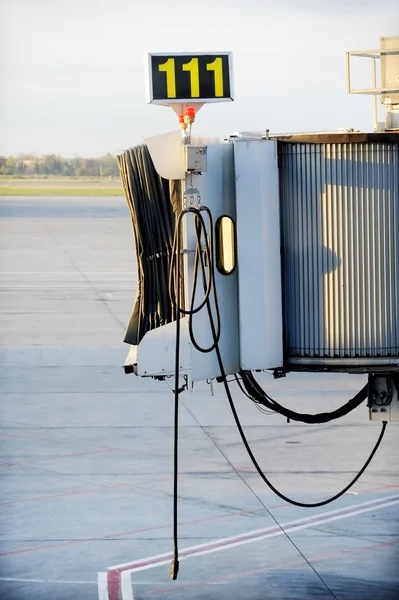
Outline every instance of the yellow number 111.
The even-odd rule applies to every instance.
[[[182,64],[182,70],[190,73],[190,86],[191,98],[200,97],[199,58],[192,58],[189,62]],[[174,58],[169,58],[166,62],[159,65],[159,71],[166,73],[167,98],[176,98],[176,83],[175,60]],[[218,57],[212,63],[207,63],[206,68],[209,71],[213,71],[214,75],[214,83],[215,97],[223,97],[224,92],[223,79],[223,69],[222,58]]]

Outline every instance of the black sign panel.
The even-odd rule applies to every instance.
[[[152,87],[149,101],[166,103],[171,102],[204,102],[227,101],[232,100],[232,94],[230,76],[230,53],[221,53],[219,54],[161,55],[155,54],[150,55],[150,80]]]

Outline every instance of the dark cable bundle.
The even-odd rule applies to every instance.
[[[156,171],[147,147],[142,144],[126,151],[117,157],[121,177],[132,221],[136,252],[138,275],[138,287],[136,299],[126,333],[124,341],[136,346],[147,332],[175,320],[175,308],[169,297],[168,282],[175,225],[175,213],[178,209],[177,204],[173,202],[179,191],[173,192],[176,182],[169,182],[161,177]]]
[[[368,387],[367,383],[354,397],[342,406],[335,410],[327,413],[312,414],[300,413],[291,410],[281,405],[272,398],[263,390],[250,371],[243,371],[239,373],[247,394],[257,405],[261,405],[270,410],[280,413],[288,419],[302,422],[310,424],[317,424],[326,423],[330,421],[344,416],[359,406],[368,396]]]

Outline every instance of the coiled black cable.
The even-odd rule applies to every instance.
[[[179,304],[179,310],[177,314],[189,316],[189,328],[190,338],[193,345],[197,350],[204,353],[208,353],[215,349],[215,343],[219,341],[220,337],[220,315],[215,295],[216,291],[213,255],[213,243],[211,235],[208,239],[205,222],[202,216],[201,211],[207,214],[209,226],[209,230],[213,232],[213,222],[211,213],[207,207],[204,207],[200,210],[190,207],[183,210],[177,218],[176,228],[173,243],[171,264],[169,280],[169,291],[170,297],[175,306],[177,306],[176,301],[178,295],[181,291],[180,280],[176,281],[176,265],[180,260],[181,225],[184,217],[190,214],[194,214],[194,222],[196,237],[196,244],[193,273],[193,280],[190,306],[188,310],[184,309]],[[201,347],[195,338],[193,327],[193,321],[192,317],[203,309],[210,298],[212,292],[216,308],[216,318],[217,322],[216,339],[210,347],[206,348]],[[198,282],[198,274],[199,264],[201,266],[204,288],[204,296],[199,304],[195,306],[195,300]],[[208,275],[204,264],[203,253],[208,267]],[[204,238],[204,246],[203,251],[201,241],[202,235]]]

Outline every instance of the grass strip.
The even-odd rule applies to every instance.
[[[70,196],[83,196],[87,197],[94,196],[123,196],[124,192],[122,188],[91,188],[87,187],[83,188],[68,187],[56,188],[20,187],[0,187],[0,196]]]

